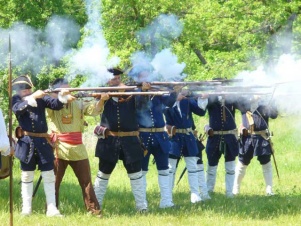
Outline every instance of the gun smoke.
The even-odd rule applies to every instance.
[[[103,31],[100,25],[101,19],[101,1],[97,0],[86,0],[86,12],[88,16],[88,21],[84,28],[84,34],[86,35],[83,39],[83,44],[78,50],[74,50],[71,55],[69,62],[69,73],[68,78],[71,79],[78,74],[85,75],[86,77],[86,82],[81,86],[95,86],[104,85],[107,81],[113,77],[113,75],[107,71],[107,68],[111,68],[117,66],[121,60],[115,56],[109,59],[110,52],[105,39],[103,35]]]
[[[171,42],[177,38],[181,35],[183,29],[183,25],[175,15],[169,15],[161,14],[151,22],[150,25],[137,32],[136,38],[143,47],[145,51],[139,51],[132,54],[131,59],[133,70],[131,76],[137,76],[141,69],[141,67],[147,68],[149,72],[150,72],[148,76],[147,81],[179,81],[184,79],[186,75],[182,73],[186,65],[184,62],[178,64],[178,59],[176,55],[172,53],[170,46],[171,46]]]
[[[47,65],[55,65],[69,52],[71,48],[75,46],[80,37],[79,27],[74,20],[68,17],[54,15],[49,20],[44,30],[33,28],[21,22],[16,22],[8,29],[0,29],[0,57],[6,60],[9,52],[9,36],[11,40],[11,56],[13,67],[17,69],[20,74],[29,73],[35,76]],[[0,61],[0,68],[3,69],[7,67],[7,61]]]

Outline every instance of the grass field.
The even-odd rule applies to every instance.
[[[270,127],[274,132],[274,145],[276,152],[277,163],[280,175],[279,181],[274,168],[274,191],[277,195],[270,197],[265,196],[265,187],[261,167],[255,157],[249,166],[241,187],[241,194],[233,199],[226,198],[224,194],[224,159],[220,160],[218,171],[216,188],[211,200],[198,204],[191,204],[187,179],[187,173],[174,190],[174,201],[178,208],[174,209],[159,209],[159,191],[155,166],[150,163],[150,170],[147,176],[148,184],[147,192],[149,205],[149,213],[141,215],[136,213],[134,199],[130,189],[130,183],[122,163],[118,164],[111,177],[103,206],[103,218],[99,219],[87,214],[83,202],[80,189],[73,173],[68,169],[61,188],[60,198],[60,210],[66,216],[62,218],[46,218],[45,213],[45,198],[42,185],[33,201],[33,214],[29,217],[21,217],[20,212],[21,207],[20,190],[20,172],[18,159],[14,161],[14,177],[13,196],[14,204],[13,221],[14,225],[98,225],[219,225],[301,225],[301,166],[300,162],[301,136],[297,129],[301,128],[300,117],[292,116],[285,116],[270,122]],[[0,225],[9,225],[9,179],[0,180]],[[94,157],[95,138],[90,133],[86,133],[85,142],[89,150],[93,181],[97,171],[98,159]],[[176,176],[176,181],[184,166],[182,160]],[[40,173],[36,171],[35,178],[36,183]],[[202,157],[206,159],[205,152]],[[201,124],[206,123],[201,120]],[[92,131],[92,127],[87,130]]]

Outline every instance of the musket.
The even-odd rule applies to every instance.
[[[230,96],[242,96],[259,95],[261,96],[266,95],[271,95],[271,93],[270,92],[266,92],[250,91],[234,92],[236,91],[224,91],[212,92],[194,91],[188,91],[188,94],[185,96],[188,98],[194,98],[210,96],[225,96],[223,95]]]
[[[59,92],[63,90],[67,90],[71,92],[88,91],[101,91],[106,92],[110,91],[127,90],[134,90],[138,88],[135,86],[123,86],[121,87],[94,87],[76,88],[63,88],[47,89],[43,91],[46,93],[54,93]]]
[[[219,91],[222,90],[232,90],[230,91],[236,90],[240,91],[241,90],[252,90],[256,89],[254,90],[263,89],[272,89],[273,87],[274,86],[265,85],[267,86],[261,85],[250,85],[246,86],[220,86],[218,87]]]
[[[78,98],[91,97],[99,98],[102,94],[108,94],[108,95],[113,97],[126,96],[144,95],[158,96],[159,95],[167,95],[170,93],[166,91],[159,91],[155,92],[106,92],[94,93],[80,92],[76,94],[72,95]]]
[[[151,87],[159,89],[159,88],[166,87],[171,88],[169,87],[180,86],[210,86],[219,85],[223,84],[221,82],[212,80],[213,81],[196,81],[178,82],[147,82],[146,80],[146,83],[150,84]],[[141,87],[144,84],[141,82],[132,82],[134,83],[130,83],[126,84],[129,85]]]
[[[14,149],[13,148],[12,137],[12,71],[11,52],[11,39],[9,34],[9,67],[8,86],[9,106],[9,134],[10,150]],[[10,206],[10,225],[12,226],[13,224],[13,157],[14,156],[10,155],[9,160],[9,169],[10,167],[9,175],[10,179],[9,182]]]
[[[226,83],[241,82],[244,80],[240,79],[222,79],[220,80],[211,80],[193,81],[181,81],[165,82],[167,81],[162,82],[158,81],[150,82],[145,81],[148,83],[152,86],[152,85],[157,86],[157,85],[164,86],[182,86],[201,85],[220,85]],[[142,86],[142,82],[135,82],[133,83],[129,83],[129,85]]]

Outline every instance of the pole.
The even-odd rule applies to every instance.
[[[8,86],[9,106],[9,135],[10,149],[11,151],[13,149],[12,144],[13,146],[12,139],[13,139],[12,136],[12,72],[11,53],[11,40],[9,35],[9,67]],[[13,157],[14,156],[10,155],[9,160],[9,170],[10,168],[9,175],[9,200],[10,206],[9,204],[10,210],[10,225],[12,226],[13,224]]]

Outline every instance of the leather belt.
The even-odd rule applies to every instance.
[[[248,133],[252,135],[261,135],[262,136],[267,134],[267,131],[266,130],[256,131],[252,131],[252,133],[249,129],[248,132]]]
[[[149,133],[158,132],[164,132],[165,130],[165,128],[163,127],[161,128],[139,128],[139,132],[151,132]]]
[[[108,136],[115,136],[119,137],[132,136],[139,136],[139,131],[134,131],[126,132],[120,131],[116,132],[112,131],[109,131],[108,134]]]
[[[237,135],[238,131],[237,129],[232,129],[234,130],[222,131],[213,131],[213,135],[229,135],[230,134]]]
[[[51,138],[49,134],[47,133],[36,133],[25,131],[23,131],[24,135],[29,136],[36,137],[45,138],[49,144],[52,148],[55,148],[55,145],[51,142]]]
[[[24,135],[29,136],[35,137],[39,137],[50,138],[50,135],[47,133],[36,133],[25,131],[24,130]]]
[[[176,128],[176,133],[187,134],[188,136],[190,132],[193,132],[192,128],[180,129]]]
[[[259,135],[265,139],[268,139],[269,137],[269,133],[268,135],[267,130],[256,131],[252,131],[252,133],[249,129],[248,131],[248,134],[251,135]]]

